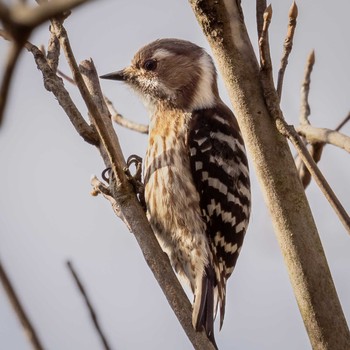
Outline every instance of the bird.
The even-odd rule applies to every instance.
[[[144,193],[147,210],[147,217],[161,247],[167,254],[172,265],[180,280],[190,286],[194,296],[192,308],[192,326],[198,331],[204,330],[212,343],[217,348],[214,335],[214,322],[219,308],[220,311],[220,330],[224,321],[226,297],[226,284],[235,267],[248,225],[251,208],[251,196],[249,170],[245,146],[237,120],[232,112],[219,96],[216,69],[211,56],[201,47],[191,42],[179,39],[167,38],[154,41],[139,49],[133,58],[130,65],[123,69],[99,77],[124,82],[141,97],[150,115],[148,145],[144,162]]]

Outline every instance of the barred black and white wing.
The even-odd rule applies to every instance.
[[[236,119],[231,111],[222,104],[213,108],[194,111],[189,125],[188,142],[191,171],[196,188],[200,195],[200,205],[203,218],[207,226],[206,232],[212,256],[203,276],[200,311],[197,320],[197,329],[204,327],[209,335],[212,331],[213,319],[219,303],[220,309],[220,329],[224,318],[226,281],[233,271],[242,245],[250,214],[250,185],[247,159],[243,142]]]

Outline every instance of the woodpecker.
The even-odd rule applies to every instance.
[[[197,331],[204,329],[215,347],[214,322],[218,308],[220,309],[220,330],[223,324],[225,309],[226,283],[234,269],[249,221],[251,196],[248,164],[244,144],[238,124],[232,112],[219,97],[216,71],[212,58],[200,47],[188,41],[176,39],[159,39],[141,48],[132,59],[131,65],[122,70],[101,76],[101,78],[123,81],[140,95],[150,113],[149,136],[144,168],[145,199],[147,208],[147,217],[162,248],[167,254],[174,269],[180,278],[189,284],[194,295],[192,322]]]

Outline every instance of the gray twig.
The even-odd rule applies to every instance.
[[[89,312],[91,318],[95,328],[100,338],[105,350],[111,350],[111,348],[105,336],[99,323],[97,315],[87,294],[86,290],[81,281],[71,261],[67,261],[66,264],[73,277],[76,284],[84,300]]]
[[[38,350],[44,350],[44,348],[35,329],[30,320],[22,305],[14,288],[4,268],[0,261],[0,279],[5,291],[16,314],[21,323],[27,337],[33,349]]]
[[[139,133],[148,134],[148,125],[137,123],[126,118],[118,112],[117,111],[114,106],[112,102],[105,96],[104,98],[110,112],[112,116],[112,120],[118,124],[122,126],[131,130],[139,132]]]
[[[293,3],[289,11],[289,21],[287,33],[284,43],[284,49],[280,67],[278,75],[277,88],[277,94],[281,100],[283,81],[285,72],[288,62],[288,58],[292,50],[294,34],[296,26],[297,21],[296,21],[298,14],[298,9],[296,4],[293,0]]]

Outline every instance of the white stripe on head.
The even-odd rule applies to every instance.
[[[154,59],[159,60],[172,56],[174,56],[174,54],[168,50],[162,48],[158,48],[154,53],[152,57]]]

